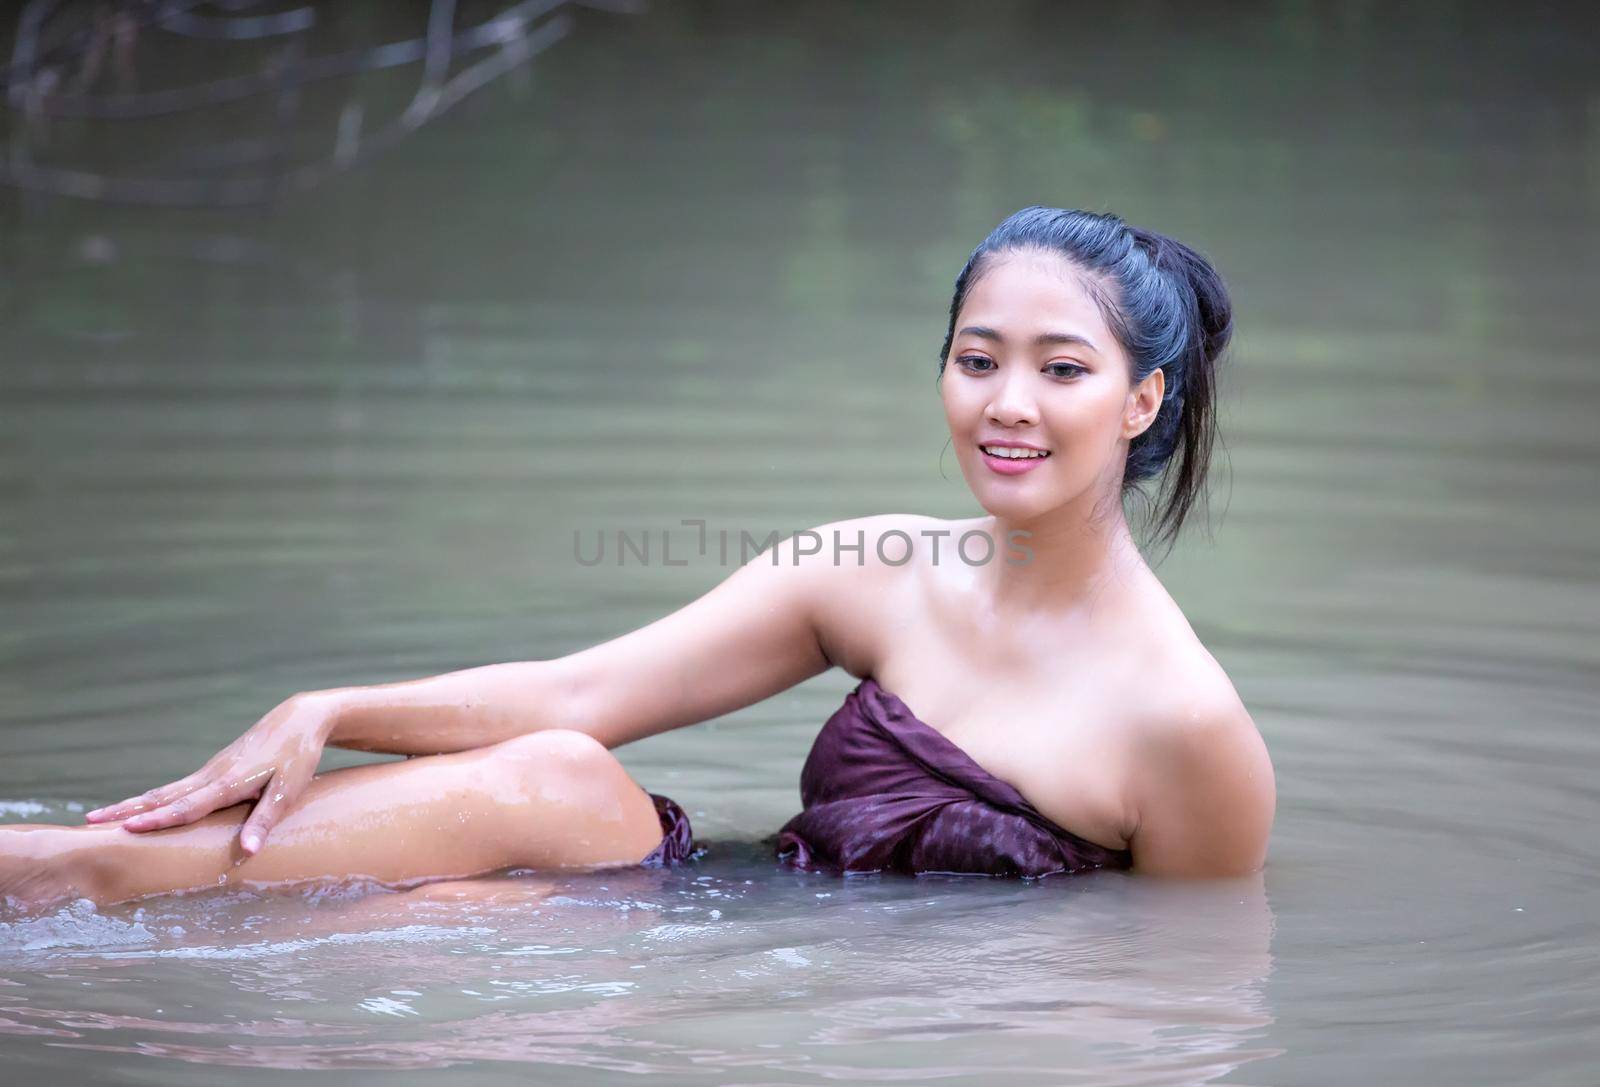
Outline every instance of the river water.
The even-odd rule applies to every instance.
[[[680,566],[575,562],[575,533],[672,533],[675,554],[693,555],[686,517],[759,535],[875,512],[977,513],[949,455],[934,382],[950,283],[970,247],[1006,213],[1030,202],[1110,209],[1204,249],[1230,279],[1238,311],[1211,534],[1191,534],[1158,569],[1260,724],[1277,768],[1280,810],[1262,878],[1180,887],[1113,874],[1039,882],[823,877],[776,870],[762,841],[798,808],[797,774],[813,736],[853,682],[836,671],[737,714],[619,750],[639,782],[684,804],[708,853],[685,868],[522,878],[473,906],[327,888],[281,898],[190,896],[0,921],[0,1047],[9,1075],[81,1082],[276,1082],[284,1070],[383,1071],[389,1082],[609,1081],[633,1072],[681,1083],[1593,1083],[1600,1047],[1599,847],[1600,531],[1595,298],[1600,291],[1600,57],[1575,8],[1265,4],[1200,14],[1188,4],[863,6],[661,2],[638,14],[580,11],[551,48],[372,158],[265,206],[160,209],[9,190],[3,197],[5,347],[0,380],[0,821],[75,822],[83,810],[186,773],[289,692],[568,653],[665,615],[728,575],[713,553]],[[121,177],[191,176],[199,160],[234,154],[240,178],[325,155],[352,101],[374,127],[411,95],[418,66],[308,88],[283,120],[273,99],[136,121],[59,121],[23,134],[36,160]],[[144,33],[134,60],[145,89],[262,63],[265,47]],[[425,7],[357,5],[308,37],[311,53],[420,34]],[[461,26],[494,10],[462,3]]]

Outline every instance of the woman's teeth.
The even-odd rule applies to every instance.
[[[1018,459],[1041,458],[1049,455],[1048,451],[1044,451],[1006,447],[980,446],[981,450],[991,455],[1011,459]]]

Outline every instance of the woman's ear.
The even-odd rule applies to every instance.
[[[1123,437],[1131,440],[1144,432],[1152,424],[1158,413],[1164,396],[1165,382],[1164,371],[1159,368],[1154,370],[1130,391],[1124,414]]]

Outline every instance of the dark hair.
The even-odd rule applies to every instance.
[[[1134,384],[1158,368],[1165,372],[1165,393],[1154,422],[1130,443],[1123,479],[1123,493],[1165,472],[1150,519],[1155,540],[1172,543],[1195,504],[1205,502],[1207,473],[1215,437],[1215,369],[1232,336],[1231,302],[1224,282],[1210,263],[1196,251],[1169,237],[1128,225],[1118,215],[1034,206],[1015,212],[996,227],[972,253],[956,280],[939,368],[942,376],[952,343],[958,314],[972,286],[999,253],[1035,250],[1058,254],[1088,274],[1082,278],[1108,326],[1130,359]]]

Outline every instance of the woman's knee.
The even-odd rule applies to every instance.
[[[526,852],[518,861],[532,865],[632,861],[647,854],[662,833],[652,800],[604,745],[581,731],[550,729],[524,735],[484,749],[489,770],[501,784],[497,800],[509,826],[526,835]]]
[[[546,729],[507,740],[486,750],[489,761],[507,782],[547,798],[555,794],[570,800],[588,798],[597,803],[609,802],[622,793],[640,791],[620,763],[603,744],[584,733],[574,730]]]
[[[553,770],[584,774],[607,771],[620,765],[607,748],[596,739],[580,731],[561,729],[545,729],[513,738],[494,745],[488,749],[494,761],[513,769],[536,772]]]

